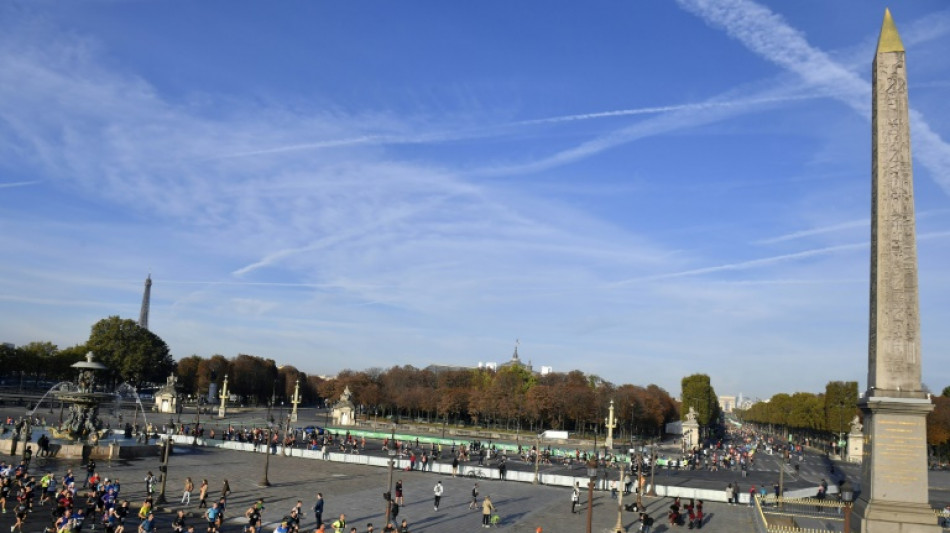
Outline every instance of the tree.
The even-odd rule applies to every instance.
[[[682,378],[682,391],[681,400],[682,404],[680,414],[684,421],[691,406],[697,413],[697,422],[701,425],[705,426],[717,421],[720,413],[718,398],[711,384],[709,376],[704,374],[696,374]]]
[[[938,456],[946,458],[948,450],[948,444],[950,444],[950,398],[942,395],[931,398],[936,407],[927,416],[927,443],[932,446]]]
[[[204,398],[209,391],[211,382],[218,383],[222,381],[225,375],[230,375],[231,368],[231,364],[223,355],[215,354],[209,359],[202,359],[198,364],[196,380],[196,388],[200,397]],[[235,383],[229,380],[229,389],[234,390]],[[259,380],[266,380],[268,376],[261,376]],[[212,403],[216,403],[218,399],[210,399]],[[248,394],[245,392],[237,392],[234,394]]]
[[[824,422],[823,399],[818,395],[811,393],[799,392],[792,395],[790,405],[790,411],[788,415],[788,426],[804,430],[816,430],[821,428]]]
[[[849,424],[857,410],[858,386],[856,381],[845,382],[841,381],[832,381],[826,385],[824,409],[825,413],[825,427],[835,433],[845,433],[849,431]]]
[[[81,344],[60,350],[52,357],[46,370],[46,377],[56,382],[76,379],[76,369],[72,368],[72,364],[85,360],[85,356],[88,350],[85,344]]]
[[[175,366],[167,345],[162,339],[150,331],[141,327],[132,320],[112,316],[93,324],[87,346],[94,354],[97,360],[107,366],[114,382],[125,381],[137,387],[147,382],[158,383],[164,382]]]
[[[33,386],[36,386],[45,369],[50,367],[55,356],[58,352],[58,347],[50,342],[31,342],[26,345],[18,348],[22,357],[21,376],[28,374],[33,376]]]
[[[583,431],[586,423],[592,420],[595,415],[595,392],[591,382],[581,371],[575,370],[568,373],[556,393],[557,409],[564,411],[566,417],[574,420],[574,431]]]
[[[198,367],[202,360],[200,356],[196,355],[192,355],[178,361],[176,371],[179,382],[179,388],[185,394],[189,395],[193,393],[197,393],[198,371]]]

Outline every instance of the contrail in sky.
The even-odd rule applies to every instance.
[[[35,180],[31,181],[12,182],[4,183],[0,183],[0,189],[5,188],[10,188],[26,186],[41,183],[41,180]]]
[[[682,111],[687,110],[701,110],[728,107],[734,107],[751,105],[783,102],[827,97],[827,94],[811,94],[807,95],[746,99],[741,99],[732,101],[710,102],[651,107],[562,116],[516,122],[512,125],[522,125],[545,124],[614,117]]]

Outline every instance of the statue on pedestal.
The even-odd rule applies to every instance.
[[[690,406],[688,413],[686,415],[686,421],[689,422],[696,422],[697,417],[699,412],[695,411],[694,406]]]
[[[851,429],[851,434],[858,434],[863,433],[863,425],[860,421],[860,417],[856,414],[850,423]]]

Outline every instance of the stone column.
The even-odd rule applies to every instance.
[[[921,362],[914,205],[905,52],[890,12],[886,10],[872,71],[872,214],[868,390],[858,405],[864,413],[864,458],[860,496],[854,506],[856,518],[851,529],[865,533],[916,533],[941,531],[928,501],[926,417],[933,407],[921,384]]]
[[[225,418],[227,411],[227,401],[229,397],[228,384],[228,377],[226,374],[222,386],[222,391],[220,394],[220,399],[221,401],[218,413],[218,418]]]
[[[296,423],[298,419],[298,415],[297,410],[299,403],[301,403],[300,399],[299,390],[299,376],[295,383],[295,388],[291,402],[293,407],[290,416],[290,423]]]
[[[611,400],[609,406],[609,413],[608,417],[605,421],[605,427],[607,430],[607,437],[605,442],[605,446],[608,450],[613,448],[613,430],[617,427],[616,421],[614,417],[614,402],[615,401]]]

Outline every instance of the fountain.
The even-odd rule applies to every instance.
[[[116,388],[114,411],[118,412],[121,411],[122,405],[129,402],[133,403],[133,418],[131,426],[138,427],[138,418],[141,413],[142,423],[141,427],[146,429],[150,427],[147,418],[146,411],[136,388],[127,382],[124,382]]]
[[[16,428],[10,441],[3,441],[0,450],[13,454],[17,453],[17,442],[29,442],[32,435],[31,423],[37,410],[48,395],[59,401],[62,406],[69,405],[68,411],[61,413],[59,424],[50,426],[41,431],[41,438],[48,439],[48,454],[55,457],[110,458],[127,458],[153,454],[156,447],[140,443],[135,440],[111,435],[99,415],[100,405],[120,399],[120,393],[108,391],[97,383],[97,373],[108,368],[95,360],[90,351],[84,360],[71,365],[78,370],[77,383],[62,382],[55,385],[47,392],[22,424]],[[108,443],[101,445],[108,438]]]
[[[96,372],[107,369],[106,365],[93,361],[93,355],[90,351],[86,357],[86,361],[75,362],[71,367],[79,369],[78,383],[74,387],[62,386],[53,392],[53,396],[61,401],[71,403],[69,410],[61,424],[57,427],[50,428],[53,437],[58,439],[97,445],[103,433],[103,424],[99,417],[99,405],[115,397],[115,393],[96,390]]]

